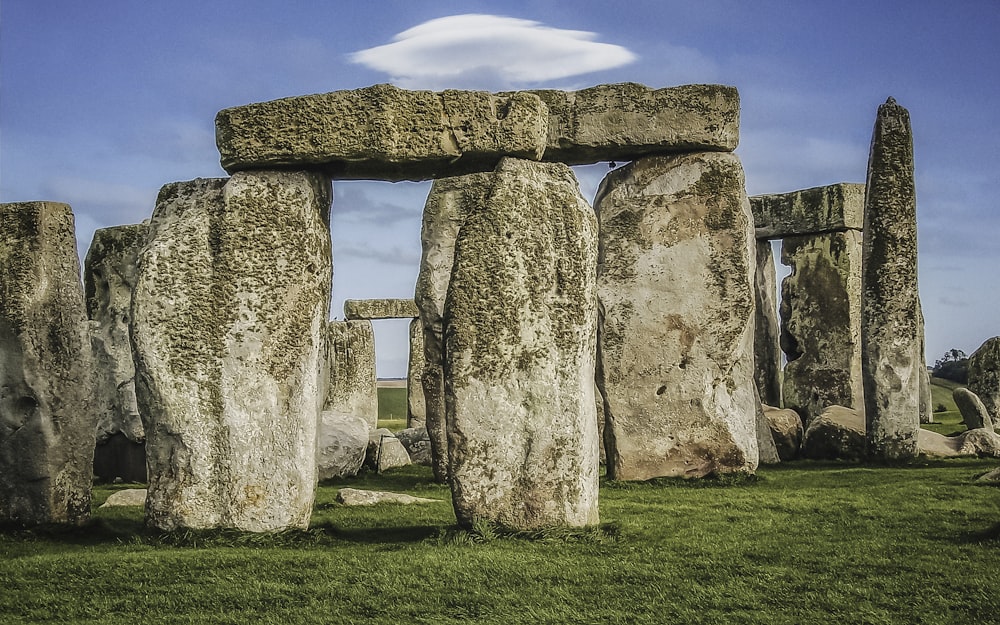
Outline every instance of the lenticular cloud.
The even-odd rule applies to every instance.
[[[351,61],[388,74],[401,86],[412,88],[469,87],[493,87],[553,80],[620,66],[635,60],[635,55],[622,46],[596,42],[596,33],[552,28],[535,21],[490,15],[468,14],[434,19],[395,35],[392,43],[356,52],[350,56]]]

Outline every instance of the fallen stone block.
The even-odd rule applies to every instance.
[[[324,480],[357,475],[363,464],[366,456],[371,428],[369,422],[361,417],[333,413],[325,411],[321,413],[317,429],[317,479]]]
[[[820,460],[841,460],[859,462],[865,458],[866,446],[865,417],[855,409],[831,405],[810,422],[804,433],[800,453],[801,458]]]
[[[379,428],[369,433],[369,438],[365,461],[366,466],[379,473],[394,468],[411,464],[411,460],[401,440],[396,437],[391,431],[385,428]]]
[[[371,491],[349,488],[343,488],[338,491],[337,502],[347,506],[368,506],[386,503],[406,505],[418,504],[439,503],[440,500],[416,497],[406,494],[381,491]]]

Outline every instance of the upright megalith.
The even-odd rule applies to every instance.
[[[782,263],[791,267],[791,273],[783,279],[780,309],[781,325],[780,343],[787,359],[782,382],[783,407],[796,410],[807,424],[830,405],[859,409],[863,406],[863,387],[861,379],[861,353],[860,330],[862,235],[857,229],[821,234],[787,237],[782,242]]]
[[[987,340],[969,357],[968,366],[968,388],[978,396],[993,420],[994,424],[1000,423],[1000,335]]]
[[[754,391],[754,244],[751,218],[740,160],[729,152],[646,157],[608,174],[597,195],[601,243],[598,284],[604,313],[599,346],[601,363],[598,381],[605,403],[608,477],[620,480],[641,480],[661,476],[701,477],[713,473],[754,471],[758,465],[757,402]]]
[[[960,413],[968,430],[985,428],[993,432],[994,428],[991,416],[982,401],[976,394],[965,387],[960,387],[953,390],[953,399]]]
[[[339,321],[328,321],[326,328],[327,346],[327,367],[328,371],[327,388],[323,409],[333,419],[356,417],[364,419],[374,430],[377,426],[378,410],[375,342],[372,322],[367,320],[355,320]]]
[[[878,109],[871,146],[866,186],[862,276],[861,324],[862,363],[868,456],[878,460],[900,460],[914,457],[917,453],[920,407],[920,374],[926,363],[922,361],[919,296],[917,282],[917,235],[912,133],[908,111],[890,98]]]
[[[69,205],[49,202],[0,203],[0,334],[0,521],[34,524],[55,522],[78,524],[90,518],[92,470],[95,437],[95,420],[92,405],[93,376],[89,330],[75,239],[74,217]]]
[[[483,203],[472,208],[458,234],[444,313],[446,398],[451,485],[456,516],[464,527],[483,519],[517,529],[557,525],[580,526],[598,523],[598,442],[594,390],[597,307],[596,291],[597,227],[594,212],[581,195],[573,172],[566,166],[505,158],[495,171],[495,179]]]
[[[776,300],[776,272],[771,241],[759,239],[756,243],[755,296],[755,329],[754,338],[755,380],[760,398],[763,403],[770,406],[781,406],[781,382],[782,370],[780,340],[780,327],[778,321],[778,310]]]
[[[95,472],[107,479],[121,477],[128,481],[146,481],[144,445],[145,436],[136,401],[134,378],[135,371],[129,334],[131,299],[137,276],[137,259],[147,233],[146,223],[97,229],[86,257],[83,277],[88,315],[92,322],[92,342],[95,365],[95,411],[97,415],[97,448],[95,452]],[[126,440],[109,444],[110,439],[117,436]]]
[[[149,477],[146,523],[160,529],[230,527],[248,531],[270,531],[309,525],[316,480],[316,427],[323,401],[321,377],[325,347],[323,332],[329,310],[332,266],[329,235],[330,181],[320,175],[298,172],[265,171],[235,174],[231,179],[203,179],[165,185],[158,196],[133,298],[132,331],[136,363],[136,389],[147,438]]]
[[[426,411],[422,379],[425,366],[424,341],[424,330],[422,322],[418,317],[410,321],[409,330],[409,347],[407,377],[407,428],[424,426],[426,419]]]
[[[470,213],[483,205],[493,184],[494,174],[490,172],[434,180],[423,211],[421,236],[422,254],[415,290],[415,300],[423,327],[425,364],[422,379],[426,426],[431,445],[433,469],[436,481],[445,482],[448,474],[448,440],[445,422],[444,334],[444,314],[446,297],[455,258],[455,246],[459,230]]]

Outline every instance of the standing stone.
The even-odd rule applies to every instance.
[[[961,387],[953,390],[953,399],[963,418],[964,423],[969,430],[984,428],[993,431],[994,429],[990,414],[981,400],[975,393],[966,388]]]
[[[968,366],[968,389],[977,394],[995,422],[1000,421],[1000,335],[987,340],[969,357]]]
[[[920,368],[919,387],[920,403],[919,422],[922,424],[934,422],[934,415],[933,396],[931,386],[931,373],[926,364],[926,341],[924,317],[921,308],[919,321],[920,339]]]
[[[236,174],[231,178],[168,184],[161,189],[150,225],[150,237],[140,257],[140,271],[133,298],[132,333],[136,359],[136,391],[147,437],[149,480],[146,523],[159,529],[229,527],[249,531],[272,531],[309,525],[316,481],[316,427],[323,401],[322,367],[325,348],[323,330],[329,310],[332,266],[329,234],[330,182],[321,176],[302,172],[256,172]]]
[[[776,440],[773,435],[768,418],[765,411],[765,407],[759,400],[758,395],[756,405],[756,430],[759,465],[770,465],[779,464],[782,460],[779,453]]]
[[[909,459],[917,455],[917,436],[919,428],[920,398],[919,386],[922,363],[920,345],[920,308],[917,281],[917,237],[912,135],[908,111],[890,98],[879,107],[873,134],[866,186],[861,316],[862,362],[868,454],[872,459],[887,460]]]
[[[136,401],[134,380],[135,372],[129,333],[131,298],[137,275],[137,257],[146,237],[147,227],[144,223],[99,229],[95,233],[85,261],[84,282],[88,315],[93,323],[92,341],[95,365],[95,411],[97,415],[97,447],[95,451],[95,471],[99,477],[110,480],[119,477],[131,482],[144,482],[146,478],[144,442],[145,436]],[[108,444],[111,438],[117,435],[126,440]]]
[[[784,238],[782,245],[782,263],[791,267],[791,273],[782,281],[781,320],[781,346],[787,357],[783,378],[783,407],[796,410],[807,424],[829,406],[838,405],[850,408],[861,408],[863,404],[860,328],[862,235],[857,229],[837,232]]]
[[[599,293],[605,314],[600,339],[601,376],[598,380],[605,402],[608,477],[619,480],[643,480],[661,476],[699,477],[714,473],[754,471],[758,463],[757,402],[754,391],[754,241],[742,167],[737,156],[727,153],[704,153],[646,157],[608,174],[598,193],[597,205],[601,223],[601,252],[599,268]]]
[[[422,380],[424,394],[426,425],[431,446],[435,479],[439,482],[446,482],[448,473],[448,441],[445,420],[444,345],[444,313],[446,296],[453,268],[457,236],[469,213],[482,206],[493,184],[494,174],[490,172],[435,180],[433,184],[424,208],[421,234],[422,254],[415,292],[415,297],[424,331],[424,345],[425,365]]]
[[[417,318],[411,321],[409,328],[409,345],[407,387],[407,427],[411,428],[425,425],[426,420],[426,412],[422,379],[425,365],[424,344],[424,331],[421,319]]]
[[[776,273],[771,243],[767,240],[757,240],[756,245],[755,299],[755,333],[754,337],[755,381],[761,401],[765,404],[773,406],[781,406],[781,365],[780,334],[776,299]]]
[[[93,452],[95,443],[95,421],[92,404],[93,378],[89,331],[75,240],[74,218],[69,205],[49,202],[0,203],[0,334],[0,521],[33,524],[54,522],[80,524],[90,517]]]
[[[445,357],[447,424],[450,447],[450,478],[456,515],[463,527],[484,519],[518,529],[557,525],[582,526],[598,523],[598,443],[594,391],[597,309],[596,289],[597,227],[594,212],[581,195],[573,172],[565,165],[504,159],[495,172],[495,182],[485,202],[473,207],[457,237],[454,267],[445,305]]]

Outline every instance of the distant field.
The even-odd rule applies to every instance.
[[[379,381],[377,390],[378,396],[379,418],[379,427],[386,427],[394,432],[406,428],[407,410],[407,395],[406,380],[397,380]]]
[[[945,435],[951,435],[960,433],[966,430],[963,420],[952,397],[953,390],[964,385],[946,379],[931,377],[932,404],[936,410],[941,405],[945,405],[946,411],[933,413],[934,423],[921,425],[926,429]]]

